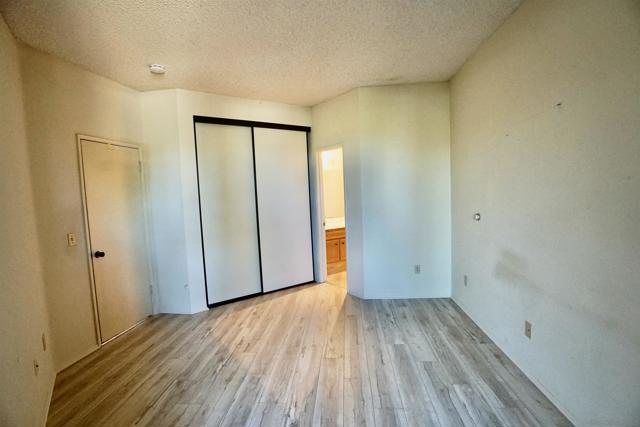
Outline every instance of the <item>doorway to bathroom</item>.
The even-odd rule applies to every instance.
[[[347,230],[345,218],[343,150],[340,146],[319,151],[322,194],[323,233],[325,238],[327,282],[346,287],[347,253]]]

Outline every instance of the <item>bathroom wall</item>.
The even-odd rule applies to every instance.
[[[342,152],[342,147],[321,152],[322,159],[323,198],[325,218],[344,218],[344,185]]]

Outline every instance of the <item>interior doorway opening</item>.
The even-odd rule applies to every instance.
[[[345,287],[347,282],[347,230],[345,216],[344,177],[343,152],[342,146],[322,150],[319,154],[322,189],[322,202],[323,236],[325,240],[325,246],[327,279],[329,283]]]

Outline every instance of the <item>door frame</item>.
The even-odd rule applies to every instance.
[[[94,322],[94,328],[96,336],[97,345],[100,347],[117,338],[140,324],[146,320],[146,318],[123,331],[108,340],[103,342],[100,326],[97,295],[93,265],[93,256],[85,182],[84,163],[81,141],[85,141],[113,146],[117,146],[129,148],[137,150],[140,172],[143,209],[144,219],[144,228],[143,233],[145,237],[146,257],[146,263],[147,273],[150,282],[149,287],[151,307],[151,314],[155,314],[156,310],[156,304],[154,300],[154,296],[155,270],[152,266],[151,241],[151,236],[149,226],[149,220],[144,166],[143,157],[142,146],[138,144],[128,143],[101,138],[78,133],[76,137],[77,152],[80,177],[81,196],[83,211],[85,244],[86,254],[89,272],[89,276]]]
[[[316,148],[315,153],[317,192],[316,198],[317,202],[317,210],[316,214],[319,219],[318,236],[318,260],[320,267],[319,276],[320,282],[326,282],[328,277],[327,268],[326,241],[325,221],[324,198],[323,166],[322,159],[322,153],[340,148],[342,152],[343,186],[343,194],[345,210],[345,230],[347,233],[348,229],[346,210],[346,180],[344,177],[344,146],[341,142],[337,144],[329,145]],[[348,260],[347,262],[347,289],[348,287]],[[345,237],[348,239],[348,232]]]

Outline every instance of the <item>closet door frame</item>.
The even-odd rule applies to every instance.
[[[262,271],[262,258],[260,242],[260,228],[256,168],[254,128],[264,128],[305,132],[306,140],[306,154],[309,200],[310,225],[309,229],[312,259],[313,277],[315,277],[315,258],[313,236],[312,215],[311,178],[309,164],[309,135],[311,128],[307,126],[294,125],[278,123],[254,121],[216,117],[193,115],[194,146],[195,152],[198,202],[203,269],[206,304],[210,308],[282,290],[313,283],[313,280],[266,292],[264,291]],[[228,300],[213,303],[209,303],[206,266],[206,258],[204,244],[204,233],[203,229],[199,166],[198,161],[198,144],[196,123],[247,127],[251,128],[253,164],[254,193],[256,208],[256,216],[258,247],[258,252],[261,292],[255,293]]]

